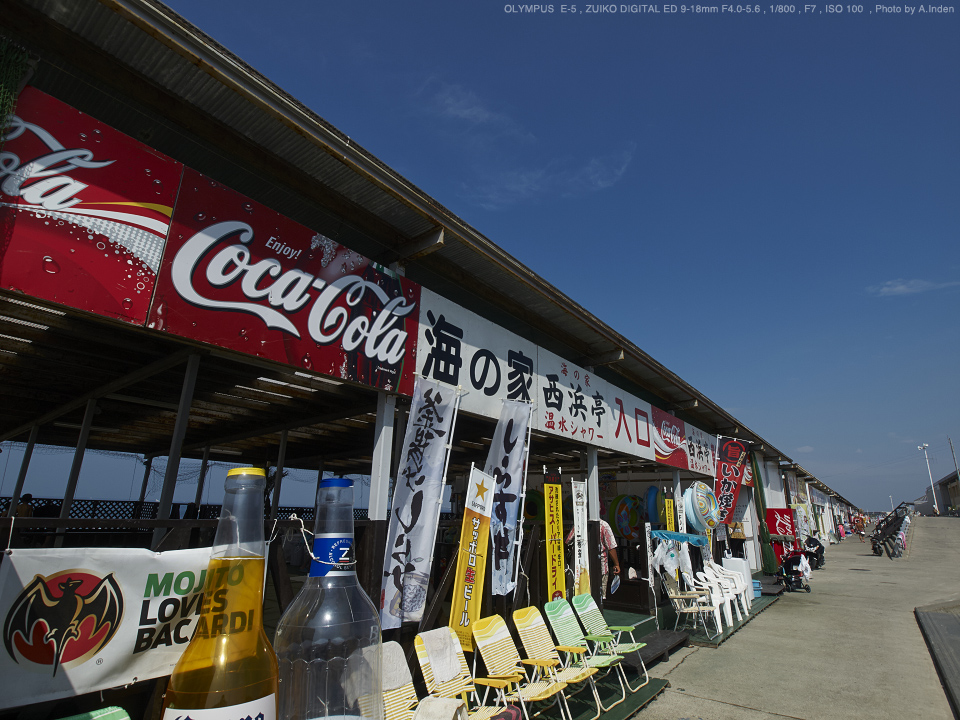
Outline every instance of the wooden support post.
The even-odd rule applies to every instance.
[[[78,442],[70,472],[60,514],[60,519],[68,519],[74,497],[85,452],[86,444],[88,440],[93,419],[96,409],[96,398],[91,398],[87,402]],[[62,537],[58,537],[58,543],[62,541]]]
[[[273,495],[270,513],[270,519],[275,520],[277,516],[277,511],[279,504],[282,479],[284,470],[285,458],[288,436],[288,430],[284,429],[281,433],[281,437],[274,477],[274,482]]]

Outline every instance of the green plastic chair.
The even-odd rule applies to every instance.
[[[575,662],[589,668],[606,669],[606,674],[615,669],[621,688],[621,698],[608,706],[603,706],[598,697],[597,701],[603,712],[607,711],[624,701],[626,697],[626,675],[620,664],[622,657],[614,654],[600,653],[590,654],[588,645],[579,623],[568,601],[562,598],[545,604],[544,610],[553,633],[558,642],[556,648],[566,656],[566,667]]]
[[[632,652],[637,652],[647,644],[636,642],[633,633],[637,625],[621,626],[608,626],[592,596],[588,594],[574,596],[572,604],[586,632],[585,638],[595,644],[595,650],[610,654],[625,655]],[[635,688],[627,682],[627,687],[634,693],[649,682],[649,676],[642,658],[638,654],[645,681]],[[620,637],[624,632],[630,636],[631,642],[621,642]]]

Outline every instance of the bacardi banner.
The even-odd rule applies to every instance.
[[[585,481],[572,481],[572,499],[574,542],[573,549],[574,595],[590,593],[589,558],[587,550],[587,485]]]
[[[403,446],[403,454],[393,496],[386,550],[380,604],[382,629],[399,627],[402,622],[418,622],[424,612],[440,512],[442,489],[448,451],[459,396],[456,390],[418,377],[415,384]]]
[[[6,119],[0,177],[0,287],[141,325],[145,322],[181,177],[182,165],[30,86],[19,97],[16,114]]]
[[[493,562],[491,585],[493,595],[506,595],[514,589],[516,581],[518,515],[525,488],[525,450],[532,404],[524,402],[504,400],[500,417],[493,436],[484,471],[493,477],[496,483],[490,536]]]
[[[413,382],[419,286],[391,272],[334,241],[283,216],[187,168],[185,174],[149,320],[151,328],[387,390],[410,394]]]
[[[565,588],[565,574],[564,549],[562,530],[562,512],[561,487],[560,483],[545,482],[544,487],[545,513],[545,538],[548,596],[551,601],[566,597]]]
[[[4,651],[0,651],[0,669],[4,690],[0,695],[0,709],[93,692],[170,674],[194,632],[202,608],[208,610],[213,594],[204,595],[204,589],[213,579],[207,576],[210,548],[157,553],[142,549],[80,548],[72,549],[14,549],[0,566],[0,616],[3,622]]]
[[[724,524],[729,524],[733,519],[733,509],[736,507],[741,485],[747,472],[751,465],[746,444],[740,440],[724,438],[720,441],[718,457],[715,489],[719,510],[719,521]]]
[[[449,623],[457,635],[464,651],[473,651],[473,623],[481,616],[481,605],[486,564],[488,539],[495,484],[494,478],[472,467],[467,490],[457,562]]]

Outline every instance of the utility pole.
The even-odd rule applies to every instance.
[[[925,443],[918,446],[918,450],[923,450],[930,480],[931,491],[934,505],[935,513],[939,516],[939,509],[935,491],[927,452],[928,444]]]

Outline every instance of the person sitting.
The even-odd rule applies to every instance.
[[[31,502],[33,498],[32,494],[28,493],[21,496],[18,504],[16,508],[15,517],[33,517],[34,513],[34,510]]]

